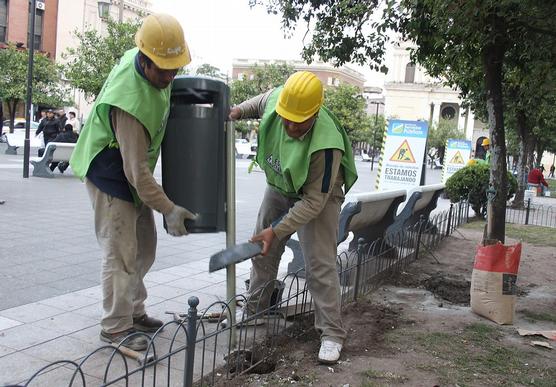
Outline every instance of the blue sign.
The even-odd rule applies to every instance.
[[[423,138],[427,138],[428,132],[428,123],[424,121],[418,121],[396,120],[390,120],[388,126],[387,132],[388,136],[397,136],[408,137]]]
[[[455,149],[468,150],[470,151],[472,148],[471,142],[466,140],[452,139],[448,139],[447,146],[447,148]]]

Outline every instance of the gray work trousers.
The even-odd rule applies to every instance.
[[[339,214],[344,197],[341,187],[335,186],[325,206],[318,216],[297,230],[305,262],[306,277],[308,288],[312,296],[315,308],[315,328],[321,333],[321,340],[325,338],[342,344],[346,337],[346,331],[342,325],[340,310],[340,285],[336,265]],[[288,238],[281,240],[275,239],[267,256],[258,256],[252,259],[252,264],[248,297],[249,301],[248,306],[251,311],[268,308],[274,286],[265,286],[268,282],[276,279],[281,257],[284,251]],[[288,211],[295,204],[295,199],[288,198],[267,186],[259,212],[255,232],[256,234],[268,227]]]
[[[156,251],[157,236],[152,209],[143,204],[137,207],[133,203],[116,198],[101,191],[90,181],[86,181],[87,190],[94,209],[96,237],[103,253],[101,273],[103,315],[101,321],[101,328],[108,333],[115,333],[124,331],[133,327],[133,317],[139,317],[146,313],[144,303],[147,297],[147,291],[143,282],[144,277],[154,262]]]

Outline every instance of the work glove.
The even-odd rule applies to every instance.
[[[165,217],[167,227],[167,231],[170,235],[175,236],[182,236],[188,234],[184,224],[185,220],[193,220],[197,219],[198,215],[192,213],[188,210],[178,205],[174,205],[172,209]]]

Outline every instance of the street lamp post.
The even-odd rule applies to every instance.
[[[119,14],[118,19],[120,23],[123,21],[124,2],[124,0],[120,0],[119,7]]]
[[[32,0],[29,2],[31,19],[30,22],[30,30],[28,40],[28,61],[27,84],[26,107],[25,120],[26,118],[25,130],[23,170],[23,178],[28,178],[29,176],[30,143],[30,128],[32,104],[32,83],[33,75],[34,53],[34,44],[36,5],[36,0]]]
[[[426,170],[427,162],[428,148],[429,147],[425,146],[425,151],[422,166],[422,171],[420,181],[420,186],[424,186],[425,185],[426,177]],[[430,102],[430,112],[428,125],[429,134],[432,127],[433,122],[434,110],[435,106],[434,102]]]
[[[371,171],[375,170],[374,169],[375,146],[376,140],[376,130],[378,117],[379,103],[375,101],[376,106],[375,119],[374,126],[372,134],[373,138],[372,140],[371,161]]]
[[[372,141],[371,162],[371,171],[375,170],[374,169],[374,160],[375,156],[376,132],[378,120],[378,117],[379,105],[384,104],[383,102],[377,102],[370,102],[377,105],[376,106],[375,119],[372,135],[373,137]]]

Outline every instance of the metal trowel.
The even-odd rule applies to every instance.
[[[222,269],[231,264],[239,263],[260,254],[262,251],[262,244],[249,242],[247,243],[242,243],[221,251],[211,256],[209,264],[209,272],[213,272]]]

